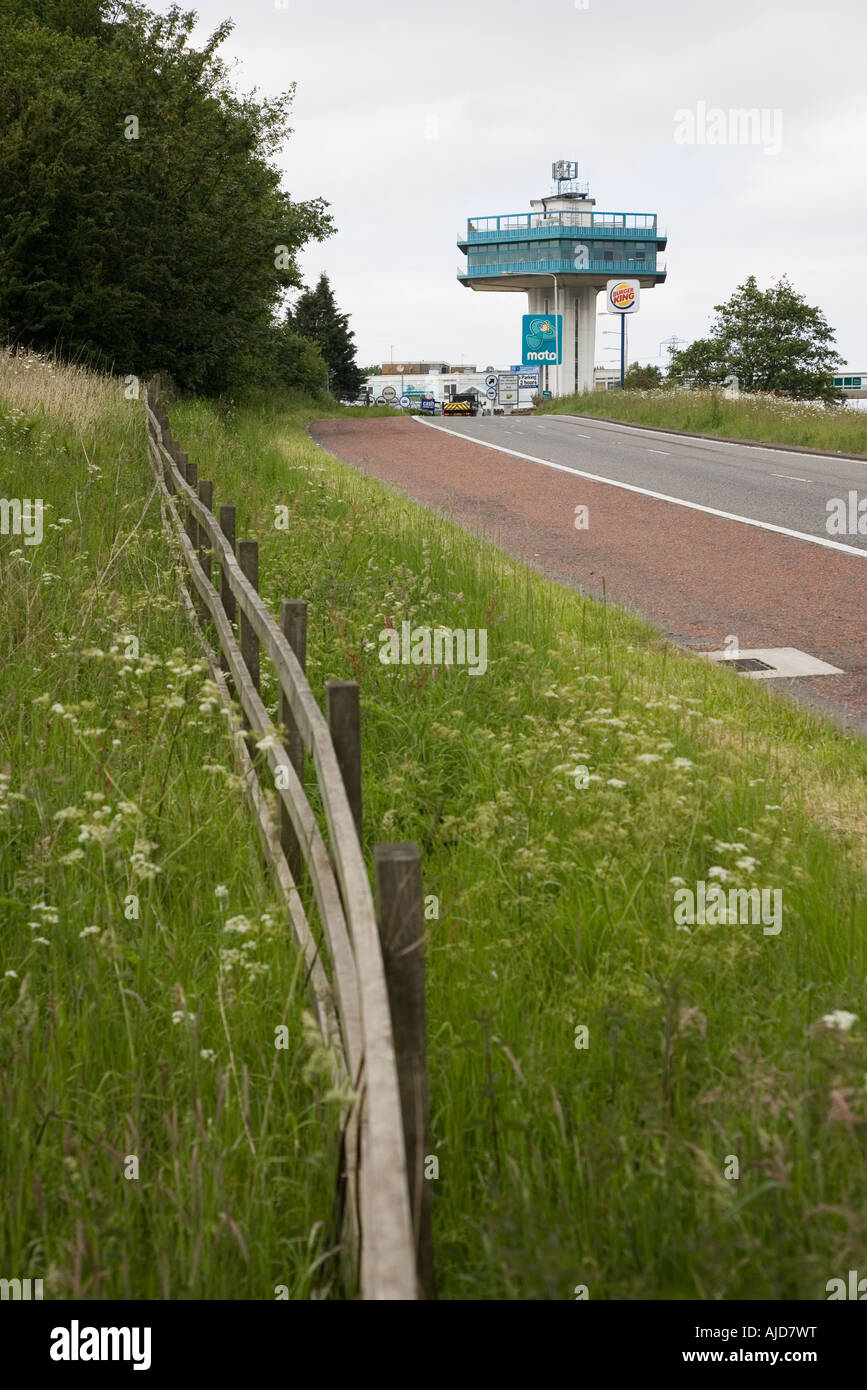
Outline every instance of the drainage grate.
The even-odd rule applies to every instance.
[[[728,663],[734,666],[737,671],[744,671],[774,670],[774,668],[767,663],[755,658],[743,658],[730,658]]]
[[[736,657],[728,650],[699,653],[702,657],[721,664],[730,665],[754,679],[770,679],[795,678],[839,674],[844,674],[839,668],[794,648],[752,648],[748,649],[741,647]]]

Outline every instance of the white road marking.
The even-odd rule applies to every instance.
[[[655,449],[650,449],[647,451],[655,454],[659,454],[667,456],[670,456],[669,452]]]
[[[675,436],[662,429],[652,429],[629,425],[624,422],[617,422],[600,419],[595,422],[601,427],[607,427],[609,432],[623,431],[646,438],[649,433],[667,434],[671,441],[678,444],[698,446],[704,444],[710,444],[733,448],[749,448],[779,455],[804,453],[797,446],[771,447],[748,441],[723,440],[712,436],[686,434]],[[811,461],[815,458],[822,461],[858,463],[867,468],[867,460],[843,453],[831,455],[815,454],[811,453],[809,457]],[[586,424],[586,417],[563,415],[559,418],[565,421],[579,419]]]
[[[771,476],[780,478],[798,481],[807,482],[813,481],[810,479],[802,478],[795,475],[789,475],[778,473],[773,473]]]
[[[829,539],[795,531],[788,528],[735,514],[594,474],[514,450],[447,427],[434,424],[428,417],[414,417],[415,421],[428,427],[460,437],[481,447],[486,447],[555,470],[697,511],[793,538],[867,559],[867,550]]]

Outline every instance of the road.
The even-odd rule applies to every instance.
[[[653,622],[684,648],[716,652],[734,635],[741,649],[794,648],[840,669],[841,674],[772,679],[768,685],[867,733],[867,535],[829,535],[826,525],[829,499],[867,498],[867,462],[680,436],[571,416],[513,417],[431,419],[393,418],[318,421],[311,433],[335,455],[488,537],[556,579],[623,604]],[[586,508],[586,529],[576,529],[576,507]]]
[[[581,417],[561,416],[531,417],[511,416],[436,420],[437,425],[470,439],[492,443],[574,469],[585,470],[603,478],[741,517],[867,550],[867,515],[864,520],[865,534],[831,536],[826,527],[829,499],[847,499],[851,490],[867,501],[867,462],[667,434]]]

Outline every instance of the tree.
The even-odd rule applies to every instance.
[[[355,361],[354,333],[348,328],[348,315],[339,311],[327,275],[323,272],[314,290],[305,290],[299,298],[291,315],[294,330],[317,345],[327,365],[329,376],[329,388],[335,396],[352,399],[359,393],[365,376]]]
[[[365,378],[382,375],[382,366],[378,364],[373,364],[368,366],[364,366],[359,369]]]
[[[276,388],[287,388],[315,395],[324,389],[327,375],[327,367],[318,347],[294,330],[291,319],[285,317],[268,325],[257,342],[239,359],[237,372],[238,380],[245,385],[272,390]]]
[[[625,389],[643,390],[656,388],[662,385],[662,373],[659,367],[653,364],[648,364],[642,367],[637,363],[633,363],[628,366],[624,375],[624,385]]]
[[[709,336],[672,355],[668,380],[706,386],[721,384],[732,374],[737,378],[740,389],[750,392],[770,392],[798,399],[839,401],[842,395],[833,385],[834,371],[843,363],[834,346],[835,336],[820,309],[808,305],[785,276],[765,291],[759,289],[755,276],[749,276],[725,304],[715,306],[716,317]]]
[[[287,122],[295,88],[271,102],[236,94],[218,52],[233,26],[223,22],[199,51],[189,45],[196,16],[173,5],[161,16],[129,0],[3,0],[0,11],[0,49],[4,56],[0,90],[0,329],[19,343],[61,351],[140,376],[162,367],[182,386],[213,392],[237,383],[246,362],[258,351],[286,291],[301,284],[296,255],[308,239],[329,236],[333,226],[321,198],[296,204],[280,186],[281,174],[270,161],[290,132]]]

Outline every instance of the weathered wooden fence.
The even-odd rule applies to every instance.
[[[232,693],[243,711],[243,727],[234,731],[235,749],[263,845],[297,945],[304,956],[315,1015],[323,1036],[342,1059],[355,1099],[343,1124],[340,1204],[345,1206],[345,1226],[356,1253],[361,1297],[368,1299],[411,1299],[434,1296],[431,1244],[430,1186],[423,1173],[428,1131],[424,1006],[424,931],[419,850],[412,844],[374,846],[377,916],[362,852],[361,755],[358,684],[335,680],[326,684],[327,717],[320,711],[306,678],[306,603],[284,599],[279,626],[258,594],[258,543],[236,538],[234,506],[220,506],[219,523],[213,513],[213,482],[197,480],[197,469],[173,438],[156,379],[145,393],[148,452],[161,495],[164,522],[181,544],[189,576],[185,602],[199,633],[224,706],[232,710]],[[260,651],[272,661],[279,683],[278,729],[270,719],[259,693]],[[302,785],[305,752],[313,762],[326,824],[327,846]],[[303,872],[308,872],[328,955],[317,946],[297,885]],[[268,765],[279,800],[279,826],[272,818],[260,778]],[[216,632],[220,652],[213,650],[204,627],[209,618]]]

